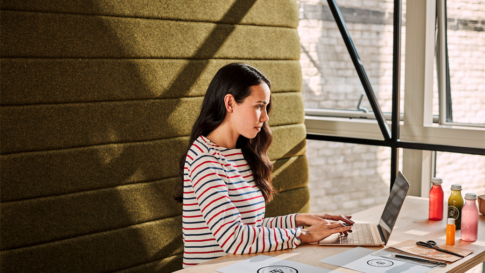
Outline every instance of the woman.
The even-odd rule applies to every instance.
[[[258,70],[246,64],[234,63],[225,66],[219,70],[211,82],[205,96],[200,114],[193,128],[188,148],[180,163],[181,180],[176,191],[176,199],[183,202],[184,269],[208,260],[220,257],[226,253],[241,254],[263,252],[294,248],[300,244],[316,242],[334,233],[346,234],[352,228],[334,220],[341,220],[352,226],[350,216],[322,214],[294,214],[271,218],[264,218],[265,204],[272,200],[274,190],[271,184],[272,165],[267,155],[267,151],[272,141],[272,135],[268,124],[271,101],[270,81]],[[301,226],[310,226],[303,230]]]

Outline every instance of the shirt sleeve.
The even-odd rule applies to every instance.
[[[198,156],[194,159],[189,170],[189,175],[199,207],[206,224],[221,248],[227,253],[234,254],[245,254],[296,248],[301,242],[298,238],[301,233],[301,228],[281,228],[262,226],[250,226],[243,223],[240,212],[230,200],[226,183],[227,177],[216,157],[206,153]],[[248,212],[251,207],[245,208]]]
[[[290,215],[273,217],[264,218],[262,225],[262,226],[270,228],[277,228],[290,229],[297,228],[296,223],[296,215],[298,214],[288,214]]]

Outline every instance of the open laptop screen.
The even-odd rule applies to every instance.
[[[384,236],[386,244],[390,235],[398,216],[408,191],[410,185],[402,174],[398,171],[398,175],[391,190],[390,195],[388,199],[379,223],[379,225]]]

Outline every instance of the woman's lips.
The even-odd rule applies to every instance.
[[[261,127],[255,127],[255,128],[259,133],[261,131]]]

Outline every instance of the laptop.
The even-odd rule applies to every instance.
[[[338,245],[361,246],[381,246],[386,245],[393,229],[410,186],[406,179],[401,172],[399,172],[392,188],[381,218],[379,224],[363,223],[357,223],[352,226],[352,233],[350,233],[346,236],[338,234],[334,234],[320,241],[319,240],[319,245]]]

